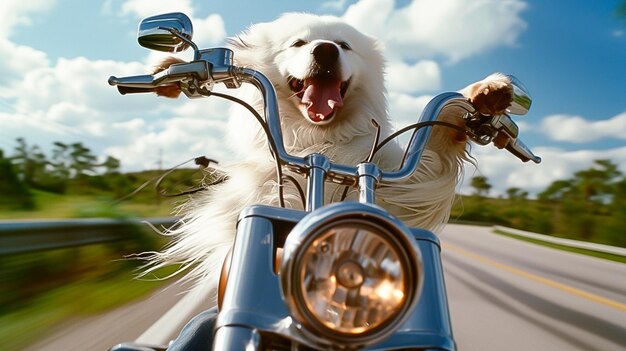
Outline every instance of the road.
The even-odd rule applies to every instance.
[[[132,341],[140,337],[147,329],[161,318],[170,308],[178,303],[189,287],[173,284],[165,288],[160,288],[149,297],[141,301],[134,302],[100,315],[67,322],[66,325],[59,326],[50,336],[28,347],[25,351],[68,351],[105,350],[123,341]]]
[[[601,351],[626,350],[626,265],[581,255],[559,251],[493,234],[489,228],[455,225],[448,225],[440,235],[443,247],[444,269],[455,336],[460,350],[597,350]]]
[[[626,350],[626,265],[555,250],[492,234],[490,228],[459,225],[448,225],[440,235],[443,246],[444,269],[455,336],[460,350],[466,351],[511,350],[597,350],[601,351]],[[118,342],[140,338],[145,341],[155,338],[168,339],[167,333],[153,329],[144,334],[147,327],[157,321],[164,312],[180,300],[180,290],[173,288],[156,294],[146,301],[124,307],[97,318],[77,322],[34,346],[30,350],[104,350]],[[176,318],[169,315],[159,321],[163,324]]]

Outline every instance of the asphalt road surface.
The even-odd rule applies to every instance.
[[[440,236],[443,246],[444,269],[455,337],[459,349],[464,351],[517,350],[597,350],[601,351],[626,350],[626,265],[546,248],[493,234],[489,228],[449,224]],[[147,328],[157,322],[162,325],[179,317],[169,315],[160,319],[168,309],[181,299],[181,289],[171,288],[153,295],[145,301],[132,304],[98,317],[75,322],[30,348],[32,350],[104,350],[121,341],[160,339],[167,340],[172,332],[153,328],[146,332]],[[198,306],[186,307],[196,312]]]
[[[597,350],[601,351],[626,350],[626,265],[586,256],[551,249],[494,234],[489,228],[455,225],[448,225],[440,236],[443,247],[443,261],[455,338],[460,350]]]

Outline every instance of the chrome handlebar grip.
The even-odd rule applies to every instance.
[[[521,140],[515,139],[508,143],[506,147],[507,152],[508,151],[517,157],[524,162],[526,162],[530,160],[537,164],[541,163],[542,159],[534,154]]]
[[[136,88],[152,88],[156,87],[155,82],[155,77],[152,75],[138,75],[140,76],[119,77],[111,76],[108,80],[109,85],[114,86],[122,86]]]

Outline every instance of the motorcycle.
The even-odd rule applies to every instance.
[[[192,23],[183,13],[170,13],[144,19],[139,26],[138,41],[142,46],[158,51],[177,52],[192,46],[195,58],[190,62],[171,65],[167,70],[154,74],[109,79],[109,84],[117,87],[121,94],[152,92],[161,85],[177,84],[187,97],[229,96],[212,91],[214,85],[220,83],[233,90],[245,83],[254,85],[264,96],[264,118],[247,106],[265,128],[270,149],[277,164],[277,172],[287,170],[307,177],[306,211],[259,205],[248,207],[240,214],[235,242],[221,278],[218,300],[219,312],[214,328],[213,350],[310,350],[314,349],[421,350],[455,350],[441,260],[439,240],[431,231],[410,227],[375,204],[376,190],[379,185],[392,186],[407,179],[416,169],[433,126],[447,124],[438,120],[441,111],[450,105],[465,110],[466,132],[475,143],[486,145],[492,142],[524,161],[541,162],[518,137],[519,129],[509,115],[489,116],[479,114],[461,94],[452,92],[440,94],[431,100],[425,108],[418,123],[408,128],[414,130],[401,167],[395,171],[383,171],[373,162],[361,162],[357,166],[332,163],[325,155],[315,153],[302,158],[287,153],[282,140],[277,99],[272,83],[261,72],[233,65],[233,52],[225,48],[199,49],[192,40]],[[324,186],[327,181],[358,189],[358,202],[324,203]],[[514,100],[507,112],[520,115],[527,113],[531,103],[530,95],[516,78],[510,77],[514,87]],[[127,343],[116,346],[114,350],[153,350],[150,346]]]

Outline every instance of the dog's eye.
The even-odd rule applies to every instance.
[[[291,44],[291,47],[300,47],[306,45],[308,42],[304,40],[300,39],[299,39],[295,41]]]
[[[336,44],[338,44],[342,49],[347,50],[352,50],[351,46],[346,42],[344,41],[339,41],[341,42],[336,42]]]

